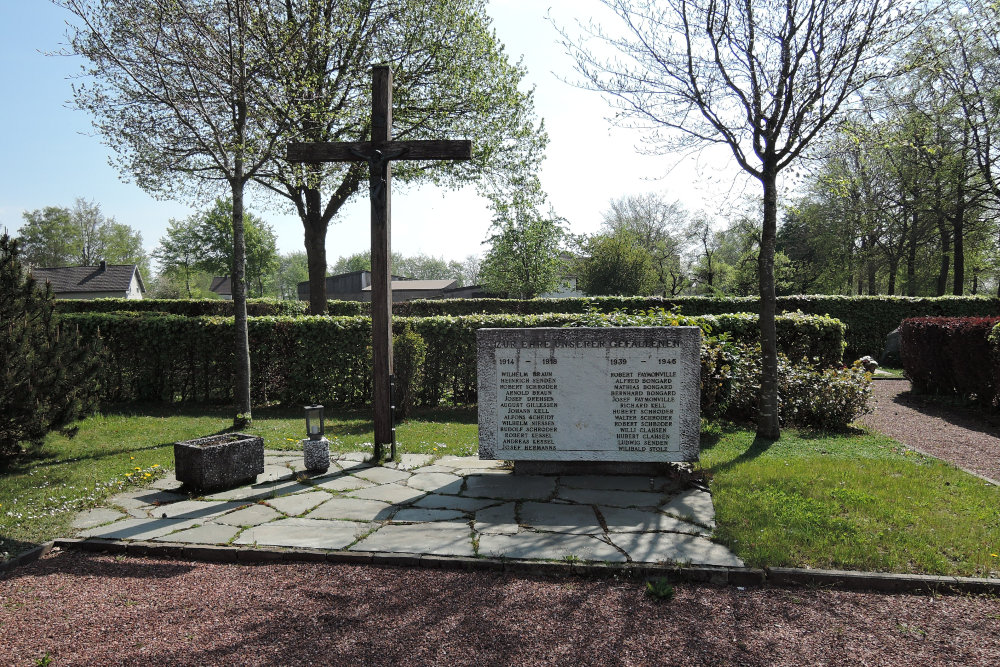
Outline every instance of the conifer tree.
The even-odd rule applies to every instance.
[[[50,429],[66,424],[94,409],[97,401],[99,356],[96,342],[84,345],[76,332],[63,331],[54,318],[52,293],[49,284],[40,287],[25,271],[19,259],[19,242],[4,233],[0,238],[0,457],[20,453],[22,443],[37,443]]]

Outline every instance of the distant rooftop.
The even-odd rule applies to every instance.
[[[145,287],[135,264],[121,265],[107,264],[103,262],[97,266],[86,266],[34,268],[29,272],[40,283],[49,282],[56,293],[93,292],[128,292],[133,276],[137,277],[141,291],[145,293]]]

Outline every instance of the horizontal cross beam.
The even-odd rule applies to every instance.
[[[349,162],[360,161],[359,154],[372,155],[375,150],[380,150],[385,154],[402,153],[398,159],[417,160],[468,160],[472,157],[470,140],[414,140],[412,141],[361,142],[290,143],[287,147],[287,160],[291,162],[319,163],[326,162]]]

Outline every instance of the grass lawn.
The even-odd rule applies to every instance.
[[[756,441],[752,431],[735,425],[709,423],[703,427],[700,469],[709,477],[717,512],[717,538],[753,566],[796,566],[974,576],[1000,576],[1000,489],[937,460],[908,451],[891,439],[861,431],[851,434],[820,434],[787,430],[779,442]],[[77,511],[100,504],[108,496],[135,483],[144,483],[173,464],[172,442],[225,431],[232,424],[229,409],[170,410],[133,408],[92,417],[79,423],[71,433],[51,433],[37,453],[0,466],[0,551],[13,555],[48,539],[69,534],[69,524]],[[478,447],[475,409],[424,410],[396,428],[400,452],[473,455]],[[296,450],[305,428],[301,410],[255,410],[251,432],[264,437],[267,448]],[[327,434],[335,451],[362,451],[371,447],[372,433],[368,411],[328,411]]]
[[[939,460],[903,448],[898,442],[883,436],[860,431],[851,435],[818,434],[785,430],[779,442],[756,440],[753,432],[741,427],[713,424],[702,431],[701,467],[709,477],[717,514],[717,540],[729,546],[751,566],[787,566],[951,575],[1000,577],[1000,489]]]

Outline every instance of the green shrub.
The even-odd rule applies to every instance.
[[[422,382],[423,367],[425,362],[427,345],[421,336],[415,331],[411,322],[405,322],[401,328],[401,332],[394,336],[393,347],[393,367],[395,379],[395,397],[396,417],[400,420],[405,419],[411,411]]]
[[[779,354],[778,371],[779,417],[783,424],[843,431],[852,422],[871,411],[870,405],[872,376],[857,362],[846,368],[825,368],[814,365],[805,360],[793,363],[783,354]],[[760,346],[733,345],[726,353],[729,359],[729,390],[720,412],[730,418],[742,420],[754,418],[756,414],[761,375],[761,355]]]

